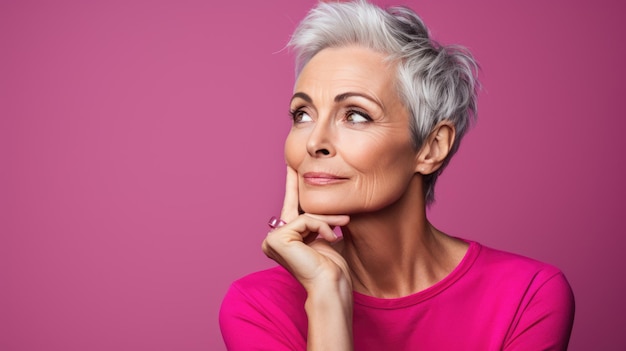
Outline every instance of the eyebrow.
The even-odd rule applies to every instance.
[[[337,95],[334,99],[335,102],[340,102],[347,99],[351,97],[359,97],[364,98],[374,103],[380,107],[382,110],[383,108],[382,103],[381,103],[377,100],[365,94],[358,93],[354,92],[348,92],[341,94]]]
[[[354,92],[346,92],[335,96],[334,101],[336,102],[340,102],[347,99],[351,97],[359,97],[364,98],[378,105],[382,109],[383,107],[381,103],[377,100],[365,94],[358,93]],[[301,92],[297,92],[292,96],[291,101],[297,98],[301,99],[308,103],[312,104],[312,98],[305,93]]]
[[[308,95],[306,93],[300,92],[298,92],[294,94],[291,99],[290,101],[291,103],[294,99],[299,98],[305,101],[310,104],[312,104],[312,98]]]

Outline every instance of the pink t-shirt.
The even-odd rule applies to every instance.
[[[491,249],[471,241],[469,249],[458,267],[444,279],[428,289],[409,296],[391,299],[382,299],[354,293],[353,333],[355,350],[389,351],[408,350],[519,350],[523,351],[542,350],[566,350],[572,326],[574,313],[574,298],[570,287],[563,274],[555,267],[524,257]],[[220,313],[220,324],[225,343],[229,351],[250,350],[306,350],[307,318],[304,308],[306,293],[300,284],[281,266],[249,275],[233,283],[223,301]]]

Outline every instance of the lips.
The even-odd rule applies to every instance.
[[[303,179],[306,184],[315,185],[329,185],[344,182],[349,179],[348,178],[335,175],[327,173],[317,172],[308,172],[303,174]]]

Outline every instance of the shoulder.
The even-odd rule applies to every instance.
[[[278,290],[282,291],[286,290],[292,293],[296,293],[300,291],[305,292],[294,277],[280,265],[272,268],[252,273],[233,282],[231,288],[239,289],[240,290],[248,295],[259,295],[266,296]]]
[[[530,258],[515,254],[481,246],[473,271],[480,276],[487,277],[497,285],[500,291],[511,293],[515,291],[523,294],[525,300],[536,302],[538,298],[545,299],[549,298],[573,306],[573,294],[569,283],[560,269],[552,265]]]
[[[470,241],[470,247],[463,261],[457,269],[464,273],[455,286],[460,291],[470,291],[482,298],[489,296],[499,303],[518,306],[525,303],[542,299],[551,298],[573,306],[573,295],[569,284],[561,270],[554,266],[528,257],[483,246],[475,242]]]
[[[253,343],[268,345],[269,349],[277,350],[288,349],[298,349],[303,341],[306,331],[306,315],[304,308],[306,293],[300,284],[282,266],[250,274],[232,283],[222,302],[219,318],[221,331],[229,350],[247,350],[254,349]],[[246,334],[248,338],[241,338],[242,333]]]
[[[563,274],[560,269],[552,265],[537,260],[513,253],[503,251],[479,245],[479,253],[475,263],[476,267],[481,274],[488,274],[494,277],[498,277],[507,281],[513,281],[534,282],[537,284],[542,284],[553,279],[566,281]]]
[[[265,310],[269,313],[273,313],[272,308],[284,308],[286,304],[292,306],[300,303],[304,304],[306,297],[306,292],[298,282],[282,267],[278,266],[273,268],[253,273],[233,282],[222,303],[222,310],[226,309],[232,312],[236,312],[240,308],[244,308],[247,306],[255,306],[260,310]]]
[[[517,307],[507,337],[506,350],[545,349],[566,349],[571,331],[574,315],[574,295],[568,282],[561,270],[554,266],[523,256],[482,246],[476,260],[474,272],[492,283],[491,288],[494,298],[506,300]]]

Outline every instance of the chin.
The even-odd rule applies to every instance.
[[[366,203],[365,199],[361,198],[348,197],[339,195],[331,196],[326,196],[319,193],[315,194],[301,194],[300,199],[300,208],[306,213],[325,215],[352,215],[377,212],[391,206],[398,201],[400,196],[386,198],[380,197],[369,200],[375,200]]]
[[[346,202],[345,199],[320,199],[319,198],[309,201],[301,199],[300,208],[306,213],[324,215],[353,215],[363,213],[374,212],[380,208],[373,208],[365,207],[361,204],[358,205],[353,203]]]
[[[302,210],[306,213],[325,215],[344,215],[354,213],[355,209],[348,206],[344,203],[340,203],[339,199],[320,199],[319,196],[315,199],[300,198],[300,206]]]

